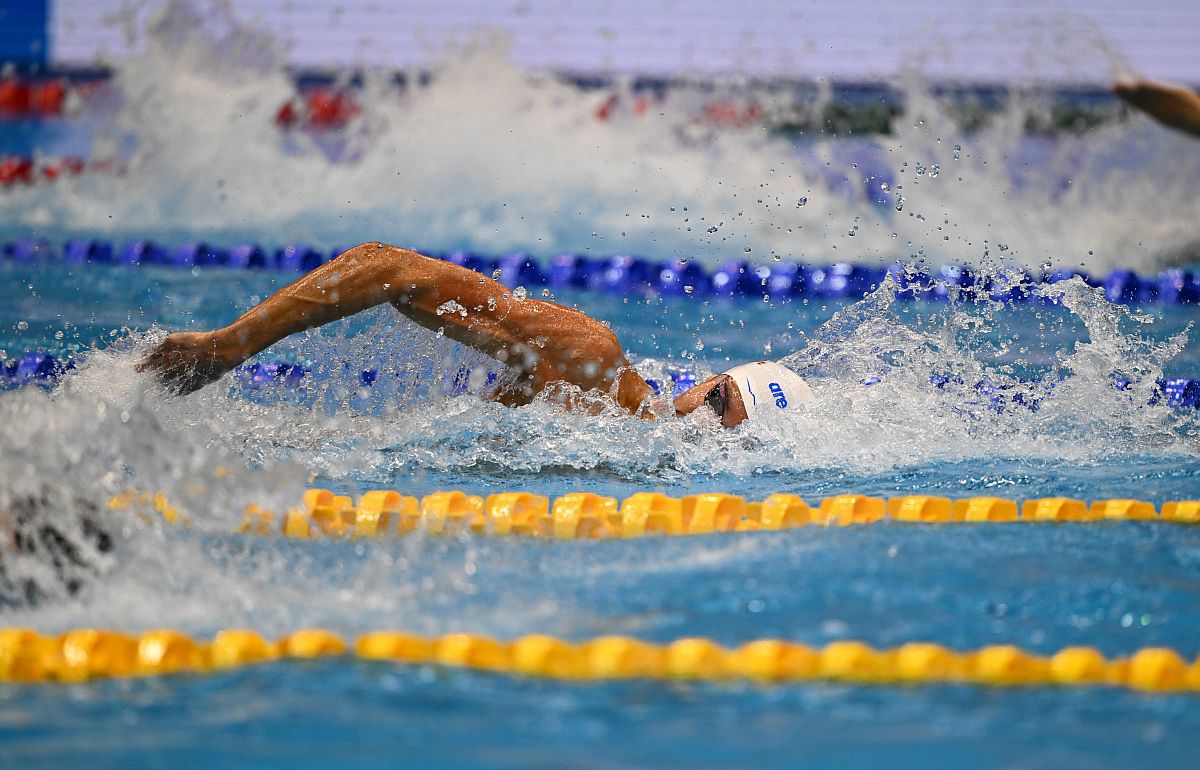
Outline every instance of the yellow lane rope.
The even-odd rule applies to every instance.
[[[704,638],[683,638],[662,646],[620,636],[604,636],[575,644],[547,635],[527,635],[506,643],[484,635],[451,634],[433,638],[393,631],[363,633],[351,644],[335,633],[320,629],[303,629],[272,642],[251,630],[226,629],[204,642],[175,630],[152,630],[136,636],[108,630],[81,628],[50,637],[25,628],[0,629],[0,682],[35,683],[80,683],[98,678],[208,673],[271,660],[346,656],[407,664],[459,667],[532,677],[568,680],[655,679],[710,681],[741,679],[783,683],[829,681],[876,685],[962,683],[986,686],[1117,686],[1148,692],[1200,691],[1200,660],[1189,661],[1168,648],[1144,648],[1125,658],[1108,659],[1092,647],[1068,647],[1047,658],[1005,644],[960,653],[933,643],[911,643],[880,651],[858,641],[835,641],[822,648],[773,639],[756,640],[730,650]]]
[[[237,532],[264,535],[276,533],[295,538],[397,536],[420,530],[436,535],[466,530],[499,535],[521,535],[554,538],[629,538],[652,534],[679,535],[783,529],[809,525],[844,526],[889,521],[927,523],[1020,522],[1091,522],[1109,520],[1146,520],[1200,524],[1200,501],[1167,501],[1159,512],[1152,503],[1135,500],[1098,500],[1089,505],[1081,500],[1057,497],[1017,501],[989,496],[955,500],[933,496],[874,497],[862,495],[842,495],[825,498],[814,508],[793,494],[774,494],[756,503],[735,495],[711,493],[675,498],[659,493],[639,492],[621,501],[591,493],[570,493],[554,499],[526,492],[505,492],[482,497],[455,491],[433,493],[420,499],[389,490],[366,491],[357,502],[323,489],[309,489],[303,496],[302,505],[278,517],[256,505],[248,506]],[[154,496],[133,492],[110,499],[110,507],[152,506],[171,523],[186,523],[188,517],[169,503],[161,493]]]

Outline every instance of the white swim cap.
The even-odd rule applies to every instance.
[[[816,400],[811,389],[801,377],[782,365],[772,362],[761,361],[734,367],[723,373],[732,377],[740,390],[748,417],[753,418],[793,411]]]

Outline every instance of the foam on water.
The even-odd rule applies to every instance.
[[[314,622],[358,627],[380,617],[412,630],[551,630],[589,622],[565,603],[517,594],[481,597],[474,566],[481,557],[502,563],[512,544],[415,538],[385,549],[346,543],[320,553],[289,544],[224,539],[250,500],[281,512],[313,476],[352,487],[403,487],[427,473],[528,482],[535,472],[675,489],[697,478],[791,477],[810,471],[859,474],[1002,457],[1098,465],[1120,457],[1193,458],[1197,448],[1197,418],[1150,402],[1162,365],[1186,345],[1186,332],[1156,344],[1135,333],[1139,320],[1076,280],[1054,286],[1045,324],[1083,324],[1087,340],[1047,354],[1056,388],[1022,384],[1013,365],[1033,357],[989,336],[1011,310],[998,303],[954,303],[916,320],[897,311],[891,284],[840,312],[807,340],[775,338],[774,351],[811,381],[818,403],[784,424],[724,431],[702,410],[688,419],[635,420],[610,408],[589,414],[542,403],[512,410],[471,397],[443,398],[443,385],[464,366],[481,371],[489,362],[382,314],[365,332],[338,325],[301,336],[271,352],[324,366],[299,392],[250,392],[226,381],[183,399],[165,397],[131,370],[136,359],[162,332],[132,335],[127,346],[92,353],[58,390],[0,394],[6,446],[0,458],[0,512],[24,497],[40,499],[56,527],[74,534],[85,510],[131,488],[164,492],[195,524],[187,534],[164,527],[148,510],[105,513],[121,526],[111,572],[78,597],[2,612],[6,624],[217,627],[237,624],[278,632]],[[982,132],[962,137],[918,84],[907,87],[908,113],[868,156],[882,162],[905,205],[878,210],[856,192],[863,176],[829,139],[793,144],[752,131],[709,132],[684,125],[671,99],[659,114],[597,122],[592,115],[600,97],[515,68],[492,49],[468,51],[441,66],[433,83],[396,100],[379,77],[367,81],[366,113],[339,138],[338,161],[304,134],[282,139],[270,125],[274,110],[293,90],[265,41],[238,25],[199,25],[188,5],[173,4],[148,28],[149,53],[117,66],[118,108],[101,128],[113,150],[131,133],[137,141],[126,176],[82,178],[0,194],[0,220],[38,232],[305,240],[331,244],[375,238],[439,249],[688,253],[707,258],[780,255],[823,260],[868,256],[1067,264],[1157,266],[1179,251],[1200,211],[1193,189],[1200,154],[1142,121],[1057,139],[1049,156],[1027,167],[1019,104]],[[604,575],[742,558],[763,542],[706,540],[616,560],[590,554],[576,568]],[[55,583],[43,556],[8,557],[6,572]],[[1004,388],[1010,407],[999,411],[973,387],[983,377]],[[384,370],[376,388],[360,389],[357,376],[364,367]],[[1041,401],[1038,411],[1010,405],[1015,392]],[[667,362],[644,359],[642,373],[662,378]],[[774,315],[780,329],[797,307],[783,304]],[[1114,374],[1132,378],[1128,391],[1112,389]],[[953,377],[942,389],[930,386],[930,375]]]
[[[8,428],[0,468],[0,511],[23,498],[40,498],[48,520],[66,533],[77,533],[88,510],[131,488],[163,492],[193,520],[188,532],[165,526],[153,511],[105,512],[119,544],[112,555],[94,554],[104,576],[73,599],[64,593],[33,608],[0,608],[7,622],[55,628],[86,623],[130,628],[175,625],[199,631],[237,623],[276,632],[311,623],[363,629],[377,620],[431,633],[466,628],[511,635],[533,627],[577,633],[596,620],[566,598],[495,592],[475,569],[505,570],[528,559],[554,558],[552,554],[509,553],[521,545],[490,539],[411,538],[383,549],[349,543],[314,550],[283,542],[228,537],[248,501],[280,511],[293,504],[312,475],[356,489],[410,486],[426,473],[501,480],[504,486],[528,486],[537,473],[624,480],[640,487],[685,487],[698,477],[791,479],[810,472],[857,475],[956,462],[981,463],[1001,456],[1086,466],[1144,454],[1169,462],[1196,454],[1197,418],[1149,402],[1162,365],[1185,346],[1187,331],[1156,344],[1137,335],[1138,320],[1076,279],[1047,290],[1062,306],[1047,307],[1046,324],[1082,323],[1089,334],[1071,350],[1057,351],[1056,371],[1063,377],[1051,394],[1015,379],[1006,345],[991,343],[985,332],[1013,310],[1001,304],[952,303],[925,318],[898,312],[891,284],[837,314],[784,361],[809,377],[818,402],[786,423],[725,431],[703,410],[687,419],[637,420],[608,407],[593,415],[540,402],[515,410],[466,396],[446,399],[442,384],[462,367],[486,367],[488,361],[384,313],[358,332],[344,323],[307,333],[271,352],[326,364],[300,391],[248,391],[228,379],[185,398],[165,396],[131,369],[139,354],[162,333],[134,334],[126,345],[92,353],[53,393],[30,389],[0,395],[0,418]],[[673,560],[693,565],[752,560],[757,549],[794,547],[718,538],[663,552],[645,565],[639,554],[588,552],[571,569],[613,576],[641,569],[662,573]],[[1013,392],[1044,397],[1037,412],[1011,405],[999,413],[972,386],[984,376]],[[4,563],[9,576],[27,576],[53,587],[57,579],[44,554],[15,554]],[[379,366],[383,400],[358,385],[362,366]],[[662,376],[665,361],[638,361],[643,374]],[[929,384],[932,373],[961,378],[940,389]],[[1112,390],[1114,373],[1133,378],[1129,391]],[[627,618],[632,628],[648,619]]]
[[[447,399],[444,386],[462,368],[475,368],[477,384],[489,360],[383,313],[365,330],[344,338],[345,326],[314,331],[272,349],[272,354],[324,363],[302,388],[272,394],[219,383],[183,399],[162,396],[131,370],[135,358],[160,332],[134,336],[131,348],[95,352],[51,395],[27,391],[1,399],[21,451],[5,468],[17,484],[78,484],[77,495],[111,494],[165,477],[183,482],[230,465],[248,467],[226,487],[278,488],[267,474],[291,466],[293,492],[302,469],[328,477],[379,481],[400,472],[488,469],[514,477],[551,468],[600,469],[619,478],[656,478],[661,484],[712,473],[740,476],[820,466],[869,472],[909,464],[997,456],[1094,460],[1122,453],[1195,451],[1194,417],[1154,401],[1155,379],[1187,342],[1187,330],[1156,344],[1136,334],[1139,318],[1075,278],[1041,291],[1062,304],[1045,308],[1045,324],[1083,323],[1088,338],[1054,354],[1048,377],[1056,385],[1026,383],[1015,375],[1009,342],[995,342],[986,334],[1010,312],[1004,305],[961,302],[914,320],[897,312],[892,283],[838,313],[783,362],[809,378],[818,402],[786,422],[722,432],[704,409],[687,419],[632,420],[611,405],[592,415],[542,402],[513,410],[469,396]],[[1006,398],[1001,410],[974,386],[986,377]],[[241,510],[209,489],[203,509]],[[382,372],[374,388],[361,388],[357,373],[370,366]],[[664,362],[647,359],[637,364],[645,375],[663,378]],[[1115,375],[1132,379],[1126,390],[1112,388]],[[952,378],[940,389],[929,384],[933,374]],[[1037,410],[1014,403],[1017,393]],[[781,324],[790,306],[779,308]]]
[[[1200,157],[1187,140],[1139,119],[1053,140],[1026,137],[1025,121],[1042,103],[1014,92],[1009,107],[978,132],[965,135],[917,75],[902,84],[907,110],[894,121],[896,134],[873,141],[804,137],[797,144],[755,128],[715,130],[698,118],[704,94],[677,90],[642,115],[620,113],[605,123],[593,115],[608,93],[585,92],[510,64],[499,45],[476,41],[436,67],[433,82],[396,97],[385,73],[367,71],[362,114],[343,131],[318,136],[297,132],[284,136],[273,127],[273,113],[293,92],[271,40],[204,3],[172,2],[142,29],[147,53],[115,64],[114,97],[95,106],[96,155],[130,154],[124,176],[95,175],[0,193],[0,219],[11,233],[57,236],[64,230],[95,236],[308,241],[332,247],[376,238],[433,250],[633,253],[767,260],[773,255],[817,261],[924,257],[940,262],[996,258],[1028,264],[1151,269],[1189,256],[1200,205],[1195,189]],[[767,112],[787,109],[791,94],[749,90]]]

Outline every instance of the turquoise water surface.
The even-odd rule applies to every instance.
[[[504,638],[544,632],[578,640],[615,632],[661,642],[696,634],[730,645],[768,636],[819,644],[847,637],[885,648],[920,639],[963,650],[1006,642],[1044,654],[1082,643],[1115,657],[1149,645],[1197,654],[1200,543],[1192,527],[1147,523],[949,526],[896,524],[613,542],[565,542],[416,536],[399,542],[303,543],[231,536],[243,499],[292,500],[306,482],[356,495],[367,489],[565,492],[583,490],[618,496],[648,489],[679,495],[714,489],[756,498],[775,492],[796,492],[811,501],[836,493],[1115,497],[1162,501],[1196,495],[1195,415],[1131,400],[1111,390],[1110,373],[1138,371],[1191,320],[1189,310],[1156,309],[1148,327],[1086,293],[1073,311],[1061,306],[783,305],[643,301],[587,293],[560,297],[610,321],[644,371],[660,365],[717,370],[733,360],[808,351],[813,387],[834,402],[793,434],[729,436],[704,423],[650,424],[617,416],[589,418],[532,407],[511,411],[464,396],[448,402],[427,389],[382,397],[356,388],[360,368],[413,364],[424,379],[477,358],[406,327],[390,310],[309,335],[270,354],[315,366],[307,388],[265,393],[222,383],[182,401],[142,392],[130,369],[147,328],[217,327],[288,279],[280,274],[0,264],[17,297],[0,322],[8,355],[36,349],[77,358],[80,368],[48,395],[34,388],[0,395],[13,448],[4,461],[10,489],[22,459],[61,454],[67,441],[85,450],[75,471],[43,466],[33,479],[85,497],[96,489],[85,471],[118,460],[134,478],[179,467],[193,480],[232,456],[250,465],[227,487],[213,480],[200,496],[173,481],[197,523],[194,531],[127,526],[104,573],[76,597],[0,611],[7,625],[32,625],[45,633],[88,624],[131,631],[168,625],[202,636],[236,625],[275,635],[314,624],[348,635],[385,627],[434,634],[468,630]],[[61,686],[0,686],[5,766],[163,765],[527,767],[534,766],[672,766],[1175,767],[1188,759],[1196,712],[1190,695],[1152,696],[1105,688],[1074,690],[632,683],[568,685],[474,672],[330,661],[274,664],[213,676]],[[959,370],[1063,377],[1040,411],[981,409],[972,393],[935,390],[927,374],[950,363]],[[1187,343],[1158,373],[1193,373],[1196,347]],[[883,357],[890,362],[880,385],[862,386],[860,374]],[[967,317],[987,321],[991,332],[945,337]],[[995,344],[1018,336],[1030,339],[1029,354],[1014,354]],[[839,359],[813,352],[836,340]]]
[[[133,370],[146,347],[171,330],[218,328],[295,277],[281,272],[0,261],[0,360],[43,351],[77,364],[57,385],[0,390],[0,516],[34,500],[40,521],[73,539],[96,517],[114,539],[111,553],[84,551],[91,566],[75,592],[47,554],[1,551],[3,573],[43,587],[36,602],[0,594],[0,627],[178,629],[200,638],[236,626],[275,636],[315,625],[349,637],[368,630],[558,635],[574,641],[614,633],[662,642],[697,634],[729,646],[771,636],[817,645],[848,638],[884,648],[922,640],[961,650],[1010,643],[1040,654],[1087,644],[1114,658],[1151,645],[1200,654],[1200,530],[1170,523],[900,525],[580,542],[474,536],[303,542],[232,535],[248,502],[281,512],[313,485],[356,496],[367,490],[632,494],[726,492],[754,500],[782,491],[816,502],[834,494],[1180,499],[1200,499],[1200,414],[1155,397],[1161,377],[1200,377],[1194,306],[1115,306],[1078,279],[1042,288],[1029,303],[897,301],[890,285],[861,298],[778,302],[565,291],[550,294],[611,324],[641,374],[664,382],[672,371],[718,372],[747,360],[780,359],[810,381],[818,400],[789,423],[723,431],[703,412],[684,420],[638,420],[612,410],[566,412],[547,402],[512,410],[449,390],[460,370],[497,371],[497,363],[417,328],[386,307],[288,339],[259,357],[310,368],[301,387],[251,387],[231,376],[184,399],[166,395]],[[363,115],[341,132],[278,131],[272,117],[294,86],[282,63],[227,61],[215,31],[157,25],[143,55],[117,63],[99,96],[55,123],[0,122],[0,151],[110,159],[120,170],[0,189],[0,240],[84,238],[332,247],[377,239],[436,252],[636,254],[661,262],[685,254],[709,270],[726,260],[974,265],[984,275],[1020,268],[1157,271],[1194,262],[1200,156],[1188,141],[1113,109],[1105,123],[1052,135],[1026,130],[1042,112],[1019,93],[969,127],[923,83],[896,85],[900,105],[889,132],[869,137],[722,129],[698,121],[706,89],[672,91],[655,114],[595,120],[596,93],[519,68],[489,50],[444,63],[430,82],[397,94],[365,75]],[[1099,688],[870,687],[827,684],[557,683],[496,674],[340,660],[264,664],[222,674],[43,686],[0,685],[0,767],[615,767],[1175,768],[1195,764],[1196,697]],[[193,522],[187,529],[103,507],[127,489],[162,490]],[[999,402],[975,388],[984,379],[1005,395]],[[380,372],[374,387],[359,385],[365,369]],[[779,91],[751,94],[769,108]]]

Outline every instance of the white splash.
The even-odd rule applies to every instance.
[[[493,253],[522,249],[543,256],[564,252],[694,255],[710,263],[734,257],[767,262],[774,256],[813,261],[922,258],[937,262],[972,262],[989,256],[1030,265],[1155,268],[1188,257],[1200,211],[1200,155],[1187,140],[1139,119],[1051,140],[1025,135],[1025,120],[1042,106],[1014,91],[1009,107],[978,132],[966,134],[948,117],[952,107],[931,97],[917,76],[902,84],[907,110],[894,121],[895,135],[874,140],[775,137],[759,127],[716,130],[701,120],[703,94],[678,90],[643,113],[619,112],[603,123],[594,114],[609,93],[583,92],[547,76],[522,71],[488,41],[460,51],[437,67],[432,83],[398,94],[386,73],[367,71],[362,114],[339,132],[281,134],[272,123],[275,110],[294,92],[270,40],[221,14],[173,1],[145,27],[146,54],[115,63],[116,112],[95,114],[97,155],[110,155],[135,142],[127,174],[115,178],[97,175],[0,193],[0,216],[8,232],[60,237],[64,232],[117,237],[248,239],[273,244],[307,241],[330,248],[375,238],[434,251],[464,248]],[[768,116],[789,109],[791,94],[742,89],[730,97],[757,102]],[[886,205],[871,205],[863,192],[869,185]]]
[[[836,469],[860,473],[942,462],[1005,457],[1096,462],[1117,456],[1195,454],[1196,418],[1149,402],[1155,379],[1187,337],[1153,344],[1126,330],[1130,319],[1078,282],[1059,286],[1065,321],[1084,325],[1088,341],[1054,353],[1053,369],[1065,377],[1037,409],[995,410],[973,387],[983,377],[1034,397],[1041,393],[1011,376],[1012,350],[987,344],[985,331],[1003,321],[1003,307],[955,305],[917,325],[900,319],[887,288],[840,313],[787,361],[810,378],[819,402],[791,423],[761,431],[721,431],[703,411],[686,420],[640,421],[613,412],[569,414],[546,402],[515,410],[444,392],[484,386],[476,374],[483,361],[444,340],[412,336],[409,326],[382,324],[352,337],[329,327],[271,352],[326,364],[305,388],[290,394],[250,393],[226,381],[184,399],[164,398],[131,371],[135,359],[156,334],[134,339],[128,349],[90,355],[56,392],[0,393],[6,448],[0,459],[0,516],[20,496],[46,496],[57,524],[70,532],[82,503],[98,507],[129,487],[166,492],[195,522],[188,534],[165,529],[156,519],[113,513],[119,536],[116,570],[80,598],[2,614],[5,624],[215,627],[234,623],[278,632],[306,624],[395,625],[417,630],[549,628],[571,610],[518,592],[498,601],[464,605],[486,582],[467,568],[511,545],[415,539],[393,548],[357,552],[351,543],[325,563],[313,552],[204,539],[231,530],[251,500],[279,511],[293,504],[312,475],[362,488],[444,471],[522,479],[552,469],[665,487],[715,473],[735,478]],[[917,84],[907,87],[908,112],[874,150],[906,204],[882,211],[859,200],[863,172],[841,158],[838,140],[815,139],[800,146],[750,130],[717,132],[686,124],[688,105],[596,122],[598,96],[522,71],[491,50],[466,52],[441,66],[433,83],[396,99],[381,76],[366,83],[365,114],[340,137],[339,163],[303,134],[285,140],[272,128],[272,115],[293,89],[264,41],[239,28],[193,31],[187,6],[171,5],[148,30],[148,54],[119,64],[114,85],[122,102],[98,139],[115,149],[129,132],[138,142],[128,174],[0,193],[0,221],[55,237],[65,230],[120,236],[202,236],[334,244],[379,239],[437,249],[685,253],[706,258],[779,255],[814,260],[923,256],[934,260],[1019,260],[1101,268],[1121,263],[1145,269],[1162,264],[1186,244],[1200,210],[1195,190],[1200,152],[1141,121],[1057,140],[1045,158],[1024,167],[1023,107],[1014,106],[984,132],[962,137]],[[766,545],[700,543],[687,546],[681,562]],[[376,386],[361,389],[357,374],[366,367],[383,370]],[[1111,388],[1114,373],[1135,380],[1128,392]],[[928,383],[932,373],[958,377],[939,390]],[[662,377],[662,362],[642,361],[642,372]],[[46,564],[32,559],[20,568],[44,577]],[[631,569],[630,558],[598,570]]]
[[[32,389],[0,394],[0,418],[8,428],[0,468],[0,520],[20,497],[43,497],[45,519],[70,536],[90,509],[99,509],[117,542],[113,555],[91,555],[101,574],[77,595],[0,611],[6,625],[27,623],[50,631],[84,623],[131,629],[173,625],[204,633],[225,625],[246,625],[274,634],[309,624],[354,629],[390,624],[428,633],[475,629],[508,636],[532,628],[577,632],[594,621],[553,600],[533,601],[525,594],[487,591],[518,564],[559,559],[549,570],[617,572],[641,567],[636,549],[615,559],[591,550],[584,559],[551,551],[510,553],[525,546],[492,538],[409,538],[396,545],[326,544],[310,549],[280,541],[230,537],[249,501],[279,512],[294,504],[313,475],[357,489],[404,487],[436,473],[478,480],[528,481],[547,471],[645,486],[685,487],[698,477],[798,479],[813,473],[857,475],[1001,458],[1085,465],[1147,455],[1165,459],[1196,455],[1197,417],[1149,401],[1163,365],[1185,346],[1186,332],[1155,344],[1127,328],[1138,321],[1077,280],[1047,289],[1062,305],[1045,309],[1045,323],[1083,324],[1085,341],[1055,353],[1054,369],[1063,377],[1050,395],[1009,375],[1012,350],[988,341],[986,332],[1013,311],[1002,305],[963,303],[916,322],[898,312],[889,286],[839,313],[784,362],[805,373],[818,401],[788,423],[726,431],[704,410],[687,419],[638,420],[613,409],[590,415],[541,402],[515,410],[467,396],[444,398],[461,387],[460,373],[487,363],[453,343],[387,320],[349,337],[337,324],[273,348],[271,355],[326,362],[301,390],[247,391],[229,378],[183,399],[164,396],[131,369],[158,331],[132,339],[126,349],[93,353],[51,394]],[[132,488],[162,492],[192,519],[190,529],[169,528],[145,505],[127,513],[104,509],[109,497]],[[746,551],[787,546],[764,542],[698,541],[674,556],[687,561],[749,558]],[[42,555],[17,554],[4,562],[7,573],[54,585],[58,577]],[[984,377],[1005,388],[1010,407],[998,412],[973,386]],[[358,374],[364,366],[382,370],[372,389],[359,387]],[[1014,393],[1043,398],[1037,411],[1011,404]],[[663,378],[663,362],[639,362],[645,374]],[[929,383],[931,373],[959,377],[939,390]],[[1113,390],[1114,373],[1134,380],[1129,391]]]

